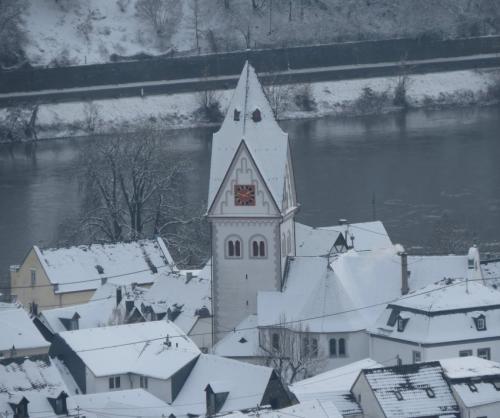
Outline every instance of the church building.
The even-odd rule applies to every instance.
[[[281,291],[287,258],[295,255],[295,225],[294,218],[297,208],[293,171],[287,134],[282,131],[275,119],[270,105],[259,82],[253,67],[247,62],[242,72],[221,128],[213,137],[208,202],[208,218],[211,225],[212,267],[213,286],[212,299],[214,320],[213,329],[215,341],[221,339],[226,331],[233,329],[246,317],[257,312],[257,295],[259,291]]]

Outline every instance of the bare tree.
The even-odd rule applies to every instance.
[[[26,9],[26,0],[0,0],[0,40],[0,64],[5,65],[12,65],[16,64],[24,58],[24,54],[22,49],[26,39],[25,33],[22,27],[23,19],[23,14]]]
[[[179,2],[172,0],[138,0],[135,7],[138,15],[140,17],[151,25],[156,33],[160,38],[165,36],[170,25],[174,23],[172,20],[175,8],[179,6]]]
[[[169,166],[162,154],[159,139],[163,133],[150,127],[143,127],[134,134],[115,134],[109,138],[93,137],[83,152],[81,161],[82,173],[81,179],[85,197],[84,208],[77,234],[90,242],[100,241],[113,242],[163,236],[181,263],[197,263],[205,255],[208,248],[201,210],[189,210],[187,205],[182,204],[182,183],[185,172],[185,165],[181,162]]]
[[[293,327],[287,322],[285,317],[282,317],[279,326],[272,328],[261,328],[259,340],[261,348],[266,356],[266,365],[274,368],[284,382],[290,384],[299,379],[307,378],[315,374],[318,369],[324,364],[325,360],[323,353],[319,348],[318,337],[309,331],[307,327],[304,328],[301,323]]]

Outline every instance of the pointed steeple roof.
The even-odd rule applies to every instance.
[[[232,160],[240,144],[244,141],[278,207],[282,207],[284,184],[288,146],[288,135],[282,131],[275,119],[272,109],[267,99],[253,67],[246,62],[233,95],[223,123],[219,131],[213,136],[208,206],[210,208],[223,182]]]

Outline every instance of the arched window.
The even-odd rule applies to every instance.
[[[344,338],[340,338],[338,342],[338,352],[339,356],[346,356],[346,343]]]
[[[316,357],[318,356],[318,341],[316,338],[312,338],[311,341],[311,357],[315,358]]]
[[[241,241],[238,237],[232,236],[233,237],[229,237],[226,241],[226,256],[229,258],[240,258],[242,254],[242,250]]]
[[[330,357],[336,357],[337,355],[337,343],[335,338],[331,338],[329,341],[329,353]]]
[[[279,350],[280,346],[280,341],[279,334],[277,333],[273,333],[272,336],[272,348],[275,350]]]
[[[251,243],[250,248],[251,254],[249,255],[253,258],[264,258],[267,256],[266,251],[266,241],[264,237],[259,235],[260,236],[255,236],[251,238]]]

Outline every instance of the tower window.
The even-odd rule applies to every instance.
[[[335,338],[331,338],[329,341],[329,353],[330,357],[336,357],[337,355],[337,343]]]
[[[277,351],[279,350],[280,346],[280,341],[279,334],[277,333],[273,333],[272,336],[272,348]]]
[[[262,119],[260,110],[257,107],[252,113],[252,120],[255,122],[260,122]]]
[[[229,258],[240,258],[242,253],[242,251],[241,240],[235,237],[230,237],[226,242],[226,256]]]
[[[240,113],[242,112],[238,111],[240,110],[234,109],[234,121],[239,121],[240,119]]]
[[[265,258],[267,254],[266,253],[266,242],[264,237],[263,236],[260,236],[252,238],[251,243],[251,257],[254,258]]]
[[[339,356],[346,356],[346,342],[344,338],[340,338],[338,342],[338,350]]]

